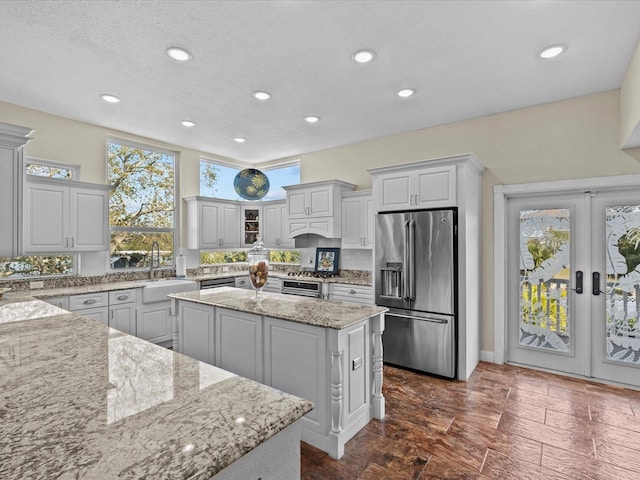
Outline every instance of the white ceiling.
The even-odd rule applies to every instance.
[[[0,1],[0,100],[246,162],[257,163],[461,120],[618,88],[640,37],[640,1],[519,0],[515,1],[116,1]],[[543,61],[536,56],[544,47],[560,43],[568,46],[566,53],[555,59]],[[191,62],[177,63],[164,53],[169,46],[181,46],[193,54]],[[376,60],[364,66],[351,61],[352,52],[366,47],[376,51]],[[274,97],[261,103],[250,96],[254,90],[267,90]],[[417,94],[406,100],[395,95],[402,87],[416,88]],[[122,98],[120,104],[105,104],[99,97],[106,92]],[[316,114],[322,120],[312,126],[302,118]],[[198,125],[188,129],[179,123],[188,118]],[[233,142],[236,135],[248,139],[243,145]]]

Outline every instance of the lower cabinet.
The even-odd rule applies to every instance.
[[[214,349],[214,307],[194,303],[180,302],[178,309],[178,328],[179,332],[177,345],[174,337],[174,347],[177,351],[195,359],[211,364],[215,364]]]
[[[176,351],[242,376],[313,402],[315,408],[302,418],[302,440],[326,451],[335,459],[343,455],[345,442],[352,437],[372,418],[384,418],[384,400],[382,394],[382,358],[380,354],[374,358],[373,349],[377,338],[382,338],[383,320],[378,316],[363,320],[341,330],[326,328],[176,299],[173,306],[178,312],[174,342]]]
[[[97,293],[93,293],[68,296],[68,306],[69,310],[80,315],[93,319],[106,325],[108,325],[109,321],[108,292],[101,292]]]
[[[109,292],[109,316],[108,325],[113,328],[132,335],[136,335],[137,326],[136,323],[136,289],[116,291]]]
[[[218,307],[215,311],[215,342],[214,346],[215,356],[215,364],[219,367],[250,379],[263,383],[262,317],[261,316],[224,309]]]
[[[137,328],[136,336],[149,342],[159,344],[171,342],[172,338],[171,300],[167,300],[148,304],[143,304],[137,316],[137,320],[136,324]]]

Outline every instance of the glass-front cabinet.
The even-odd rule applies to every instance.
[[[253,246],[261,230],[260,226],[261,208],[258,206],[249,205],[251,206],[242,206],[242,226],[243,246]]]

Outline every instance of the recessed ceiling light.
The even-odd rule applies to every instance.
[[[355,62],[360,63],[367,63],[373,60],[375,56],[374,52],[370,50],[359,50],[352,55],[352,58]]]
[[[398,91],[397,94],[399,97],[406,98],[411,96],[415,94],[415,90],[414,89],[410,89],[406,88],[408,89],[403,89]]]
[[[101,97],[105,102],[112,103],[119,103],[121,100],[117,97],[113,95],[109,94],[102,94]]]
[[[265,91],[254,91],[252,94],[254,98],[255,98],[259,100],[267,100],[271,98],[271,94]]]
[[[185,120],[181,122],[183,126],[187,127],[191,127],[195,126],[195,123],[191,121]]]
[[[187,51],[181,48],[177,47],[169,47],[166,52],[168,56],[175,60],[180,61],[187,61],[191,59],[192,55]]]
[[[539,55],[540,58],[544,59],[548,59],[556,57],[562,53],[566,50],[566,47],[562,45],[556,45],[549,47],[542,51]]]
[[[308,116],[303,119],[309,123],[316,123],[321,119],[317,116]]]
[[[243,143],[247,140],[245,138],[241,137],[234,137],[234,139],[233,140],[238,143]]]

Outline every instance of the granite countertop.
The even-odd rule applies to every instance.
[[[28,290],[19,294],[29,295],[36,298],[50,298],[62,296],[104,292],[129,289],[134,288],[142,288],[151,281],[160,282],[168,279],[159,279],[155,280],[137,280],[99,283],[71,286],[66,287]],[[369,277],[347,277],[317,278],[300,275],[289,276],[285,273],[275,272],[270,272],[270,276],[276,278],[297,280],[316,281],[324,283],[336,283],[354,285],[370,286],[371,282]],[[183,280],[199,281],[204,280],[224,278],[232,278],[245,275],[249,276],[247,272],[234,271],[230,272],[212,274],[190,275]],[[11,296],[16,294],[8,294]]]
[[[261,298],[256,298],[255,291],[251,290],[228,287],[221,287],[216,289],[170,294],[171,298],[214,306],[287,320],[325,328],[342,329],[367,318],[386,312],[388,308],[382,307],[343,302],[322,300],[308,297],[267,292],[261,292]]]
[[[123,333],[81,316],[69,313],[31,297],[16,295],[0,299],[0,464],[0,476],[3,480],[33,478],[149,479],[154,478],[207,479],[300,418],[314,407],[311,403]]]

